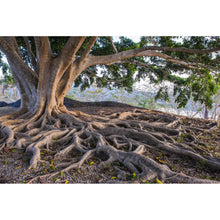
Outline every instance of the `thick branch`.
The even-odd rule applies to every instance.
[[[84,41],[86,37],[70,37],[67,42],[58,56],[55,60],[55,62],[58,69],[59,67],[59,72],[58,79],[60,79],[65,72],[69,66],[70,65],[74,62],[75,56],[77,52],[80,48]]]
[[[14,50],[12,48],[8,43],[3,37],[0,37],[0,49],[6,54],[11,52]]]
[[[26,64],[24,62],[21,55],[16,42],[15,38],[10,37],[6,37],[4,38],[0,38],[0,49],[4,52],[7,57],[8,61],[10,60],[13,64],[13,65],[17,65],[23,70],[23,74],[26,74],[27,79],[30,76],[34,77],[34,79],[38,79],[38,77],[34,71]],[[16,71],[13,73],[16,74]]]
[[[178,64],[183,65],[187,67],[192,69],[196,69],[197,67],[182,60],[175,59],[163,53],[149,50],[145,50],[144,48],[140,48],[138,49],[134,49],[126,51],[121,52],[116,54],[104,56],[90,56],[88,63],[88,66],[97,65],[99,64],[110,65],[119,61],[133,57],[138,56],[146,56],[151,57],[156,56],[171,62]]]
[[[71,64],[65,72],[58,84],[57,88],[56,95],[57,100],[61,98],[61,99],[65,97],[65,96],[68,92],[72,85],[72,79],[71,81],[73,70],[73,64]]]
[[[15,37],[4,37],[5,41],[7,41],[10,46],[16,51],[18,55],[22,58],[21,54],[18,47]]]
[[[36,58],[32,51],[30,41],[29,43],[28,37],[23,37],[24,40],[27,47],[27,51],[31,61],[31,63],[34,68],[35,72],[39,74],[39,66],[37,65]]]
[[[74,61],[75,55],[80,48],[86,37],[70,37],[59,55],[58,59],[61,59],[59,60],[65,64],[62,65],[67,66]]]
[[[40,72],[44,72],[45,65],[52,57],[52,53],[49,40],[48,37],[37,37],[33,38],[35,39],[36,52],[38,64],[40,68]]]
[[[197,67],[191,65],[184,61],[175,59],[163,53],[157,51],[163,51],[163,52],[167,51],[172,52],[182,52],[189,53],[202,54],[220,51],[220,48],[208,49],[201,49],[203,50],[186,48],[183,47],[179,48],[162,47],[152,46],[148,46],[150,47],[145,47],[121,52],[116,54],[103,56],[91,56],[89,61],[88,62],[88,66],[96,65],[99,64],[110,65],[118,61],[122,60],[136,56],[146,56],[150,57],[155,56],[162,58],[174,63],[186,66],[190,68],[195,68]]]
[[[88,56],[91,49],[95,42],[97,38],[98,37],[91,37],[89,42],[87,46],[83,52],[81,57],[81,61],[82,60]]]

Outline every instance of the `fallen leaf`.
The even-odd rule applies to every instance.
[[[118,178],[114,176],[110,178],[112,179],[111,180]]]
[[[21,165],[17,167],[14,169],[19,169],[23,166]]]
[[[159,160],[159,162],[163,163],[167,163],[167,162],[163,160]]]
[[[162,184],[163,184],[157,177],[156,179],[157,183]]]

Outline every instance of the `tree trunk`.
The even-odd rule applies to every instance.
[[[158,121],[150,123],[145,111],[135,112],[125,112],[118,114],[105,115],[105,117],[85,114],[81,112],[71,112],[67,110],[63,103],[65,97],[73,84],[74,81],[87,67],[98,64],[110,64],[134,56],[158,56],[173,62],[195,68],[179,60],[172,59],[165,54],[153,51],[145,51],[145,49],[136,49],[122,52],[107,56],[90,56],[89,52],[97,37],[91,37],[80,58],[76,58],[76,54],[86,37],[75,37],[69,39],[58,56],[54,57],[51,51],[48,37],[35,37],[36,53],[36,72],[23,62],[14,38],[0,39],[0,47],[6,55],[17,86],[20,92],[22,103],[19,111],[8,116],[0,117],[0,149],[10,148],[25,149],[27,153],[31,153],[30,168],[38,168],[41,161],[41,150],[43,149],[51,153],[51,159],[55,160],[57,164],[55,173],[49,175],[50,179],[53,175],[59,175],[60,172],[67,172],[71,169],[77,169],[94,156],[99,157],[101,167],[114,162],[120,162],[124,167],[124,172],[128,171],[146,177],[147,180],[152,180],[158,178],[161,180],[170,180],[188,182],[213,182],[208,180],[203,180],[172,171],[167,165],[161,164],[152,159],[147,157],[146,151],[164,151],[184,157],[190,158],[200,163],[204,163],[209,167],[213,169],[220,169],[220,160],[208,155],[203,156],[198,153],[192,148],[186,147],[185,143],[179,143],[181,133],[184,129],[188,132],[190,128],[179,129],[180,119],[175,116],[158,117]],[[196,139],[189,132],[187,135],[191,142],[186,144],[195,147]],[[72,155],[76,153],[81,155],[76,158]],[[31,58],[34,59],[33,53]],[[122,171],[120,166],[119,171]],[[192,140],[195,141],[193,145]]]

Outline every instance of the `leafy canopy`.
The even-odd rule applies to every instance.
[[[162,52],[173,58],[185,61],[189,63],[198,64],[199,69],[191,69],[188,67],[168,61],[157,56],[149,57],[134,57],[109,65],[96,65],[88,67],[75,81],[74,86],[79,87],[83,90],[91,86],[94,82],[100,87],[105,87],[110,89],[114,87],[118,88],[123,87],[128,91],[132,91],[132,87],[134,83],[149,76],[150,82],[159,85],[164,81],[170,82],[174,85],[173,94],[176,98],[179,107],[184,107],[190,98],[204,104],[211,109],[212,105],[212,96],[215,95],[220,87],[220,76],[219,72],[220,66],[220,56],[219,52],[205,53],[201,54],[176,51],[165,51]],[[211,49],[220,47],[220,37],[193,36],[189,37],[163,36],[150,36],[152,37],[141,36],[139,42],[137,43],[127,37],[121,37],[113,43],[118,52],[149,46],[177,48],[202,49]],[[116,53],[108,37],[98,37],[95,43],[91,49],[90,54],[95,56],[99,55],[108,55]],[[49,39],[54,57],[60,52],[67,41],[68,37],[51,37]],[[13,79],[10,73],[10,68],[3,58],[4,54],[0,50],[0,67],[4,75],[4,83],[13,84]],[[25,62],[32,68],[25,41],[23,37],[16,37],[19,49]],[[169,100],[168,88],[162,85],[155,98]],[[82,52],[88,45],[90,37],[87,37],[82,46],[79,50],[76,55],[80,56]],[[33,37],[28,37],[31,48],[34,54],[36,53],[34,41]]]

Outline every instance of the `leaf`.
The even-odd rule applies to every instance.
[[[53,170],[55,170],[55,166],[53,165],[52,165],[49,167]]]
[[[68,184],[69,182],[70,181],[65,181],[65,184]]]
[[[158,184],[163,184],[157,177],[156,180]]]
[[[94,161],[93,161],[89,163],[90,165],[94,164]]]
[[[63,172],[60,172],[60,176],[63,176]]]
[[[21,165],[17,167],[14,169],[19,169],[23,166]]]
[[[114,176],[110,178],[112,179],[111,180],[118,178]]]
[[[159,162],[163,163],[167,163],[167,162],[163,160],[159,160]]]

